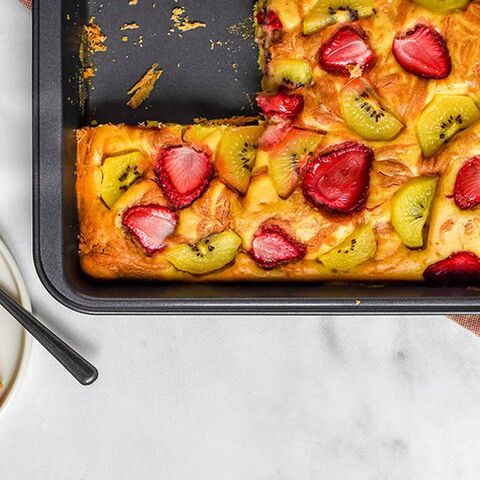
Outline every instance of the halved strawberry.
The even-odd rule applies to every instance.
[[[466,251],[454,253],[448,257],[427,267],[423,275],[426,280],[432,282],[440,284],[451,284],[455,285],[468,283],[472,283],[480,281],[480,258],[472,252]]]
[[[303,95],[283,93],[282,92],[273,94],[261,93],[257,96],[257,105],[261,112],[267,117],[291,118],[300,114],[304,107],[304,100]]]
[[[173,208],[178,209],[184,208],[188,206],[200,196],[206,188],[213,174],[213,165],[209,154],[204,151],[199,151],[190,146],[177,146],[165,148],[158,154],[154,169],[160,183],[160,185],[167,199]]]
[[[318,207],[341,213],[352,213],[363,208],[367,199],[370,177],[369,173],[374,156],[373,151],[365,145],[352,141],[348,141],[334,146],[330,150],[321,153],[307,164],[302,179],[302,189],[305,197]]]
[[[465,162],[458,172],[455,184],[453,197],[456,204],[462,210],[473,208],[480,204],[480,156],[475,156]]]
[[[449,51],[445,40],[441,34],[431,26],[419,23],[405,32],[397,34],[393,44],[393,54],[400,65],[408,72],[417,76],[430,79],[441,79],[445,78],[450,74],[452,66]]]
[[[272,10],[261,9],[256,15],[256,19],[258,23],[264,30],[268,31],[281,30],[283,27],[282,23],[277,13]]]
[[[160,251],[164,248],[165,239],[175,231],[178,219],[176,213],[165,207],[153,204],[135,206],[131,207],[125,211],[122,217],[122,223],[124,227],[142,246],[149,255]]]
[[[362,71],[366,71],[372,67],[375,61],[375,53],[370,47],[367,42],[367,36],[363,29],[349,25],[346,25],[337,30],[321,47],[318,55],[318,59],[321,67],[328,72],[349,76],[353,67],[360,67]]]
[[[261,226],[256,232],[252,243],[251,256],[258,265],[264,268],[272,268],[285,263],[303,258],[306,253],[306,249],[304,245],[292,238],[278,225],[267,224]]]
[[[269,150],[275,145],[283,141],[291,130],[293,129],[292,123],[288,120],[281,120],[277,123],[272,123],[267,126],[264,130],[262,134],[259,139],[259,147],[263,150]]]

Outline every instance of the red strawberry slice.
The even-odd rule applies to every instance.
[[[363,208],[367,199],[370,177],[369,172],[374,156],[373,151],[365,145],[356,142],[350,141],[336,145],[328,151],[321,153],[307,164],[302,179],[302,189],[305,197],[318,207],[341,213],[350,213],[355,212]]]
[[[474,283],[480,281],[480,258],[472,252],[464,251],[454,253],[445,259],[431,265],[424,271],[424,278],[428,281],[440,284],[451,284],[455,285],[469,283]]]
[[[441,79],[445,78],[450,74],[452,66],[449,51],[445,40],[441,34],[430,25],[418,24],[412,28],[403,33],[399,33],[394,40],[393,45],[393,54],[400,65],[408,72],[417,76],[430,79]]]
[[[165,239],[175,231],[178,219],[176,213],[163,206],[151,204],[131,207],[124,212],[122,219],[122,223],[125,228],[142,246],[149,255],[160,251],[164,248]]]
[[[257,96],[257,105],[261,112],[267,117],[272,117],[291,118],[300,114],[304,107],[304,99],[302,95],[296,94],[280,93],[270,94],[262,93]]]
[[[206,188],[213,174],[213,166],[209,154],[204,151],[198,151],[190,146],[167,147],[158,154],[155,166],[155,172],[160,182],[160,185],[167,199],[173,208],[178,209],[185,208],[195,201],[203,192]]]
[[[252,244],[251,256],[258,265],[264,268],[269,269],[285,263],[303,258],[307,252],[304,245],[292,238],[280,227],[276,225],[267,224],[260,227],[255,234]]]
[[[259,140],[259,147],[263,150],[269,150],[275,145],[283,141],[291,130],[293,129],[292,123],[288,120],[282,120],[277,123],[270,124],[266,127],[261,136]]]
[[[365,72],[372,67],[375,62],[375,54],[368,44],[366,33],[359,27],[355,28],[352,26],[348,25],[342,27],[333,34],[326,43],[323,44],[319,51],[318,58],[321,67],[328,72],[349,76],[352,68],[358,66]]]
[[[272,10],[268,10],[262,9],[257,13],[256,18],[259,25],[261,25],[264,30],[268,31],[281,30],[283,27],[282,23],[277,13]]]
[[[458,172],[454,189],[454,200],[457,206],[463,210],[472,208],[480,204],[480,156],[475,156],[465,162]]]

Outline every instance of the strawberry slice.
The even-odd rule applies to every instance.
[[[300,114],[304,107],[304,100],[303,96],[298,94],[278,93],[272,94],[260,93],[257,97],[257,105],[261,112],[267,117],[291,118]]]
[[[209,154],[204,151],[199,151],[190,146],[180,146],[176,147],[168,147],[160,151],[157,157],[154,169],[166,198],[174,209],[181,209],[187,207],[197,199],[203,192],[206,188],[213,174],[213,166]]]
[[[267,10],[263,9],[259,11],[256,16],[256,19],[258,23],[264,30],[269,31],[280,30],[284,27],[277,13],[272,10]]]
[[[282,228],[277,225],[266,224],[260,227],[255,234],[252,244],[251,256],[258,265],[264,268],[269,269],[285,263],[303,258],[306,253],[306,249],[304,245],[289,236]]]
[[[334,212],[343,213],[350,213],[355,212],[363,208],[367,199],[370,177],[369,172],[374,156],[373,151],[365,145],[353,141],[349,141],[334,146],[331,150],[321,153],[307,164],[302,179],[302,189],[305,197],[318,207],[327,209]]]
[[[122,219],[122,223],[124,227],[142,246],[149,255],[160,251],[164,248],[165,239],[175,231],[178,219],[176,213],[165,207],[159,205],[152,204],[131,207],[124,212]]]
[[[472,252],[466,251],[454,253],[445,259],[433,264],[426,268],[423,275],[426,280],[432,282],[445,285],[448,284],[459,285],[457,284],[474,283],[480,281],[480,258]]]
[[[353,68],[360,67],[362,71],[366,71],[372,67],[375,62],[375,53],[370,47],[367,42],[367,36],[363,29],[349,25],[346,25],[337,30],[321,47],[318,55],[318,59],[321,67],[328,72],[349,76]]]
[[[458,172],[455,184],[453,197],[456,204],[462,210],[474,208],[480,203],[480,156],[475,156],[465,162]]]
[[[273,123],[268,125],[264,130],[262,134],[259,139],[259,145],[260,149],[265,150],[270,150],[274,146],[284,140],[288,134],[293,128],[292,123],[288,120],[282,120],[277,123]]]
[[[414,27],[403,33],[399,33],[394,40],[393,45],[393,53],[398,63],[408,72],[417,76],[429,79],[441,79],[445,78],[450,74],[452,66],[449,51],[445,40],[441,34],[430,25],[422,24],[416,24]]]

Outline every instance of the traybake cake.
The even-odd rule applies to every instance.
[[[266,0],[255,5],[255,19],[263,81],[257,101],[263,119],[253,125],[235,125],[234,121],[188,125],[131,126],[107,125],[78,130],[77,193],[80,224],[80,260],[85,273],[100,279],[225,280],[423,280],[441,282],[474,282],[480,278],[480,2],[464,0]]]

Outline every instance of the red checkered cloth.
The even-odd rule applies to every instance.
[[[459,315],[455,316],[449,317],[463,327],[468,329],[480,337],[480,316],[470,315]],[[32,0],[18,0],[29,9],[32,5]]]

